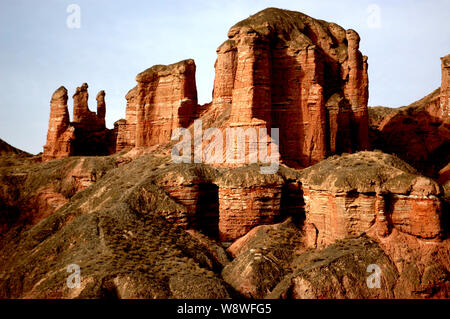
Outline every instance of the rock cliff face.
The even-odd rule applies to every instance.
[[[218,187],[219,221],[218,219],[219,233],[219,237],[221,241],[228,242],[233,241],[246,234],[253,228],[259,225],[266,225],[276,223],[288,217],[292,217],[297,221],[301,220],[304,214],[303,209],[304,204],[299,181],[299,174],[295,171],[282,166],[276,174],[261,174],[257,165],[250,165],[224,171],[214,182]]]
[[[359,50],[359,36],[354,30],[345,30],[336,24],[314,19],[298,12],[269,8],[258,13],[232,27],[228,34],[229,39],[217,49],[218,53],[212,103],[198,107],[195,77],[195,64],[193,60],[186,60],[170,65],[156,65],[137,75],[136,80],[139,84],[127,93],[126,118],[116,122],[114,132],[107,134],[99,133],[104,127],[105,104],[103,91],[97,96],[98,106],[97,114],[90,111],[87,105],[87,84],[83,84],[74,95],[74,124],[76,131],[70,147],[64,144],[55,148],[73,148],[65,152],[60,151],[58,157],[73,155],[102,155],[136,147],[156,147],[169,143],[172,131],[180,127],[188,128],[195,119],[210,109],[214,111],[216,118],[229,107],[229,117],[217,128],[268,128],[280,128],[279,147],[282,161],[289,165],[305,167],[320,161],[330,154],[355,151],[369,148],[367,103],[368,95],[367,60]],[[86,142],[86,136],[95,141],[90,144]],[[101,140],[108,140],[107,146],[101,144]],[[110,147],[110,143],[115,143],[115,150]],[[64,136],[63,141],[72,138]],[[95,149],[86,146],[96,145]],[[266,144],[261,140],[256,143]],[[53,155],[46,155],[49,160]]]
[[[273,127],[280,128],[280,150],[282,161],[306,167],[323,159],[329,154],[368,148],[367,107],[368,92],[367,59],[359,52],[359,36],[354,30],[345,30],[336,24],[314,19],[301,13],[270,8],[258,13],[238,23],[229,30],[228,39],[217,50],[218,56],[215,66],[216,72],[213,95],[213,108],[231,106],[229,125],[233,127]]]
[[[105,91],[100,91],[97,96],[97,113],[90,111],[88,105],[88,87],[87,83],[83,83],[82,86],[77,88],[75,93],[73,96],[73,122],[88,127],[93,130],[95,129],[99,130],[105,128],[105,120],[106,108],[104,99],[105,95]]]
[[[281,188],[283,184],[283,180],[279,175],[265,176],[250,168],[240,168],[230,171],[221,176],[217,182],[219,189],[219,225],[220,239],[223,241],[232,241],[244,235],[254,227],[258,225],[269,224],[273,224],[280,215]]]
[[[442,232],[441,222],[442,206],[440,197],[442,193],[440,186],[431,179],[421,176],[411,167],[399,159],[386,154],[374,152],[361,152],[356,154],[339,157],[332,157],[302,171],[302,179],[306,213],[305,228],[306,235],[309,245],[316,247],[326,246],[340,239],[359,236],[364,233],[373,234],[382,237],[386,236],[395,228],[400,231],[421,238],[437,238]]]
[[[170,222],[185,229],[195,229],[199,230],[213,238],[218,238],[219,209],[218,192],[218,187],[212,182],[218,173],[215,169],[196,164],[192,165],[170,165],[158,171],[154,178],[154,183],[162,188],[167,194],[171,198],[182,207],[178,214],[173,211],[168,211],[165,218]]]
[[[448,298],[450,289],[450,250],[448,205],[450,169],[448,108],[449,88],[449,56],[442,58],[442,88],[410,106],[399,110],[381,108],[371,109],[371,137],[376,145],[400,157],[380,152],[356,151],[369,148],[367,59],[359,50],[359,37],[356,32],[297,12],[268,8],[230,28],[227,40],[217,50],[216,73],[212,103],[197,105],[194,60],[186,60],[168,66],[156,65],[137,75],[137,85],[127,93],[126,118],[116,122],[113,131],[105,127],[105,91],[97,94],[97,113],[88,108],[88,86],[84,83],[73,95],[74,104],[73,121],[69,119],[67,90],[62,86],[52,96],[48,136],[41,163],[38,156],[10,156],[18,151],[0,142],[0,298],[225,298],[229,297],[266,298]],[[196,118],[202,119],[203,129],[218,128],[224,133],[227,128],[280,128],[281,163],[274,174],[262,174],[263,163],[244,164],[173,163],[170,157],[172,131],[178,128],[196,129],[192,123]],[[81,288],[69,289],[66,285],[68,264],[77,263],[82,269]],[[367,283],[369,265],[380,267],[381,281],[378,289],[371,289]],[[438,178],[439,184],[419,172]]]
[[[70,122],[69,114],[67,104],[68,97],[66,88],[62,87],[56,90],[51,99],[51,107],[47,140],[42,157],[43,161],[79,155],[108,155],[113,153],[115,148],[115,139],[114,132],[105,128],[105,116],[106,112],[105,95],[105,91],[100,91],[97,96],[97,113],[90,111],[88,105],[88,85],[84,82],[82,86],[77,88],[73,98],[73,121]]]
[[[429,108],[429,113],[443,119],[446,123],[450,122],[450,55],[441,58],[441,69],[442,75],[441,82],[440,95],[439,112],[432,112]]]
[[[449,85],[450,55],[441,58],[442,64],[442,75],[441,88],[436,90],[425,97],[415,102],[408,106],[393,110],[380,121],[378,125],[374,125],[374,132],[377,137],[374,143],[374,147],[388,153],[395,154],[420,171],[421,173],[434,178],[439,178],[439,171],[443,169],[450,161],[450,121],[449,110],[450,106],[449,95]],[[442,184],[447,182],[441,179]]]
[[[47,142],[44,148],[43,157],[42,155],[43,161],[66,157],[73,155],[73,149],[72,142],[75,136],[74,127],[70,126],[69,112],[68,109],[67,104],[68,96],[66,87],[61,87],[55,91],[51,99],[50,105],[51,105]]]
[[[74,103],[73,108],[73,114],[74,116],[72,124],[75,129],[75,137],[73,141],[73,155],[108,155],[114,153],[115,149],[115,134],[112,130],[108,130],[105,126],[105,116],[106,112],[105,95],[105,91],[100,91],[97,95],[97,112],[90,111],[88,105],[88,86],[85,82],[81,87],[78,88],[73,96]]]
[[[188,127],[196,117],[197,111],[197,94],[195,78],[196,67],[193,60],[185,60],[174,64],[165,66],[161,65],[154,66],[137,75],[136,80],[139,84],[127,93],[126,119],[117,122],[118,132],[116,152],[128,147],[146,147],[164,144],[170,142],[172,131],[179,127]]]

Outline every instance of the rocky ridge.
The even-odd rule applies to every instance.
[[[219,47],[212,103],[197,105],[194,60],[186,60],[167,66],[156,65],[136,76],[137,86],[127,93],[126,119],[117,121],[113,130],[105,128],[106,103],[104,90],[97,95],[97,112],[89,111],[87,84],[83,84],[74,94],[74,118],[69,120],[67,90],[62,86],[52,95],[48,138],[42,157],[10,156],[12,149],[0,155],[0,298],[448,298],[450,273],[449,213],[447,204],[448,158],[436,155],[446,152],[448,120],[445,114],[448,100],[448,56],[442,59],[442,88],[407,108],[394,111],[387,109],[367,110],[367,59],[359,50],[359,37],[356,32],[297,12],[268,8],[238,23],[230,29],[227,40]],[[194,119],[202,119],[203,128],[280,128],[281,163],[274,174],[261,174],[261,164],[213,165],[202,163],[172,163],[170,156],[172,132],[183,127],[194,133]],[[66,285],[67,267],[75,263],[82,268],[81,288],[71,289]],[[405,147],[397,149],[398,157],[380,152],[358,151],[369,148],[369,118],[370,114],[371,140],[385,152],[396,143]],[[406,144],[402,137],[405,127],[427,143],[424,153],[414,143]],[[380,271],[380,288],[370,288],[366,280],[373,268]]]

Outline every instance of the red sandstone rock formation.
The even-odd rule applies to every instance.
[[[102,90],[97,94],[96,98],[97,102],[97,115],[100,126],[105,127],[106,106],[105,99],[105,92],[106,91]]]
[[[341,298],[448,297],[450,242],[445,236],[441,187],[395,157],[377,152],[363,152],[341,157],[335,156],[304,170],[301,175],[281,165],[277,174],[261,175],[258,165],[218,170],[203,164],[170,164],[160,153],[131,160],[134,155],[67,159],[22,171],[24,165],[0,171],[0,212],[0,232],[9,235],[0,244],[7,253],[0,255],[0,268],[5,280],[0,282],[0,297],[85,297],[96,296],[181,298],[228,297],[223,280],[245,297]],[[297,13],[278,9],[267,9],[230,28],[229,39],[219,48],[212,104],[197,105],[194,61],[188,60],[167,66],[155,66],[137,75],[138,85],[127,93],[126,119],[115,122],[116,142],[114,133],[105,128],[105,92],[98,92],[96,113],[89,110],[87,84],[83,84],[74,95],[74,121],[70,123],[67,107],[67,90],[62,87],[53,94],[47,143],[44,149],[44,160],[73,155],[105,155],[131,147],[152,147],[169,143],[174,128],[187,127],[203,113],[207,124],[222,123],[218,127],[281,128],[281,158],[294,165],[309,166],[331,154],[367,148],[367,60],[359,51],[359,36],[353,31]],[[409,136],[399,138],[404,150],[425,135],[425,154],[446,154],[448,141],[449,56],[442,58],[442,88],[415,105],[378,123],[388,137],[399,137],[394,127],[412,128],[408,124],[421,114],[414,127],[422,129],[412,141]],[[91,287],[88,280],[78,292],[62,288],[58,279],[65,270],[67,258],[60,259],[62,253],[82,261],[89,276],[101,284]],[[381,265],[383,279],[381,289],[369,289],[366,284],[367,264]],[[228,250],[234,259],[231,263],[220,245],[201,233],[226,241],[235,241]],[[449,163],[440,170],[440,183],[448,181]],[[32,230],[21,234],[9,231],[21,223]],[[412,152],[414,160],[424,161],[421,152]],[[74,193],[89,187],[86,191],[72,199]],[[288,216],[294,217],[282,223],[273,225]],[[111,170],[103,181],[96,181]],[[35,273],[36,265],[45,270]],[[119,162],[123,166],[113,170]]]
[[[113,131],[106,129],[105,124],[106,105],[104,99],[105,95],[105,91],[100,91],[97,96],[97,113],[89,110],[88,103],[88,85],[84,82],[82,86],[77,88],[73,98],[74,99],[73,112],[74,117],[72,125],[75,127],[75,138],[73,142],[74,154],[72,155],[108,155],[115,152],[115,143],[116,138]]]
[[[97,114],[88,110],[87,84],[83,84],[74,95],[74,122],[77,129],[73,154],[98,155],[111,152],[108,147],[100,146],[102,139],[116,139],[114,151],[118,152],[126,148],[159,146],[169,143],[173,129],[187,127],[199,116],[213,110],[213,119],[230,108],[229,118],[220,124],[220,128],[234,127],[247,128],[280,128],[280,151],[282,161],[297,166],[309,166],[332,154],[368,148],[367,105],[368,94],[367,59],[359,52],[359,36],[354,30],[345,30],[336,24],[314,19],[301,13],[271,8],[262,11],[232,27],[228,34],[229,39],[218,49],[212,104],[198,107],[195,79],[195,64],[193,60],[186,60],[167,66],[157,65],[137,75],[138,85],[127,93],[126,119],[116,121],[113,137],[95,133],[104,129],[104,92],[97,95],[98,107]],[[90,148],[82,149],[87,136],[94,137],[96,149],[101,149],[101,154]]]
[[[68,97],[66,88],[62,86],[55,91],[51,99],[51,105],[47,142],[44,148],[43,156],[42,157],[43,161],[66,157],[73,155],[73,151],[72,142],[75,136],[74,127],[70,126],[69,114],[67,104]]]
[[[441,80],[440,97],[438,112],[434,110],[432,112],[431,107],[426,108],[430,114],[443,119],[444,122],[450,122],[450,54],[441,58],[441,68],[442,76]]]
[[[314,19],[301,13],[284,10],[269,8],[258,13],[232,27],[228,34],[229,39],[217,49],[218,56],[215,66],[216,72],[213,95],[213,109],[231,107],[231,113],[228,125],[234,127],[280,127],[280,154],[285,162],[307,166],[322,160],[329,154],[368,148],[368,127],[367,105],[368,93],[367,60],[359,51],[359,37],[354,30],[345,30],[336,24]]]
[[[156,65],[137,75],[136,80],[139,84],[125,95],[127,100],[126,120],[117,121],[118,131],[116,151],[120,151],[126,147],[145,147],[170,143],[172,131],[179,127],[188,127],[196,116],[197,112],[197,93],[195,79],[196,66],[193,60],[185,60],[174,64],[165,66],[161,65]]]
[[[197,164],[189,165],[178,165],[174,164],[166,167],[157,172],[154,178],[157,185],[164,189],[168,196],[183,207],[179,212],[172,211],[168,211],[164,217],[172,223],[185,229],[191,228],[200,230],[214,238],[218,238],[219,207],[218,209],[218,188],[212,181],[217,174],[216,170],[210,167]]]
[[[73,96],[74,103],[73,106],[73,122],[90,130],[100,130],[105,128],[105,121],[106,107],[104,98],[105,96],[105,91],[100,91],[97,96],[97,113],[90,111],[88,105],[88,84],[83,82],[82,86],[77,88],[75,93]]]
[[[292,215],[297,220],[303,212],[303,200],[301,191],[299,189],[298,174],[291,170],[281,167],[277,174],[261,174],[257,165],[250,165],[226,171],[216,179],[215,183],[218,187],[219,215],[218,225],[219,229],[219,236],[221,241],[233,241],[246,234],[253,228],[259,225],[272,224]]]
[[[377,237],[386,237],[394,228],[401,232],[425,239],[437,238],[442,232],[441,221],[442,206],[440,197],[442,193],[439,185],[431,179],[418,175],[414,169],[400,160],[387,154],[372,152],[362,152],[337,158],[332,157],[303,171],[302,178],[306,214],[305,227],[306,234],[309,245],[315,247],[320,247],[328,245],[340,239],[359,236],[364,233]]]
[[[436,90],[425,97],[405,107],[391,111],[385,116],[378,126],[375,125],[373,130],[377,136],[378,141],[374,143],[374,147],[382,150],[387,153],[395,154],[419,170],[423,174],[435,178],[439,178],[439,171],[443,169],[450,161],[450,119],[449,112],[450,108],[449,95],[449,85],[450,55],[442,58],[442,83],[441,88]],[[441,183],[447,182],[441,178]]]
[[[67,89],[61,86],[54,94],[51,101],[51,108],[47,141],[42,158],[45,161],[77,155],[107,155],[112,154],[115,150],[115,139],[114,132],[105,128],[105,116],[106,112],[105,95],[105,91],[100,91],[97,96],[97,113],[90,111],[88,105],[88,85],[84,82],[82,86],[77,88],[73,98],[74,102],[73,107],[73,121],[70,122],[67,104]]]
[[[259,181],[248,177],[245,173],[238,169],[228,172],[217,181],[219,188],[219,232],[221,241],[232,241],[246,234],[255,226],[267,224],[273,224],[280,215],[280,210],[281,190],[283,182],[282,178],[276,175],[265,178],[265,176],[259,176]]]

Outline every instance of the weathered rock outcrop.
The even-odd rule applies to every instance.
[[[298,178],[298,174],[294,171],[287,168],[283,167],[275,174],[261,174],[258,165],[255,164],[234,169],[230,169],[221,174],[215,182],[218,186],[219,212],[219,232],[220,240],[225,242],[234,240],[246,234],[253,228],[260,225],[264,225],[276,223],[289,216],[299,219],[303,212],[303,201]]]
[[[378,152],[362,152],[351,155],[331,157],[302,171],[302,185],[305,201],[305,230],[309,245],[313,247],[319,247],[328,245],[339,239],[358,236],[364,233],[382,237],[387,236],[393,228],[405,233],[422,238],[436,238],[442,233],[441,220],[442,206],[440,197],[442,193],[439,185],[431,179],[421,176],[411,167],[396,157]]]
[[[86,127],[92,130],[100,130],[105,128],[105,120],[106,108],[104,99],[105,93],[104,91],[100,91],[97,96],[97,113],[90,111],[88,105],[88,87],[87,83],[83,83],[82,86],[77,88],[75,93],[73,96],[73,122]]]
[[[439,178],[439,171],[443,169],[450,161],[450,120],[449,111],[450,107],[449,94],[449,86],[450,54],[442,58],[442,81],[441,88],[436,90],[425,97],[415,102],[408,106],[389,112],[379,124],[373,127],[375,137],[374,148],[380,149],[387,153],[395,154],[416,168],[424,175],[435,178]]]
[[[32,211],[18,205],[25,202],[29,193],[41,203],[44,210],[22,215],[26,220],[15,219],[14,228],[7,228],[0,238],[0,297],[50,298],[223,298],[233,295],[261,298],[447,298],[449,289],[450,241],[434,236],[436,225],[431,205],[414,215],[402,206],[386,218],[388,233],[383,232],[385,224],[378,214],[373,223],[366,223],[372,213],[358,206],[349,206],[351,217],[343,215],[335,229],[350,229],[324,249],[311,249],[310,231],[305,227],[311,220],[309,185],[325,185],[328,190],[367,192],[364,201],[378,195],[372,188],[382,191],[405,193],[404,186],[411,185],[402,200],[419,200],[435,189],[436,183],[417,175],[413,169],[394,157],[379,153],[364,152],[339,158],[334,157],[315,165],[299,174],[282,166],[274,181],[283,185],[274,196],[280,209],[260,212],[274,215],[272,223],[287,216],[286,212],[294,213],[292,218],[275,225],[255,225],[229,247],[228,252],[234,259],[230,262],[220,245],[200,233],[206,231],[194,222],[205,212],[214,212],[217,224],[217,198],[210,192],[200,192],[199,184],[220,185],[265,185],[270,190],[274,183],[263,181],[258,166],[217,170],[202,164],[167,164],[168,158],[163,156],[145,155],[126,163],[116,155],[108,157],[80,157],[35,164],[27,173],[22,166],[0,170],[1,185],[9,185],[0,195],[0,200],[11,200],[9,205],[25,212]],[[68,289],[65,284],[67,277],[66,267],[75,262],[82,268],[81,289]],[[380,290],[367,287],[368,265],[378,265],[381,270]],[[301,179],[305,194],[307,220],[302,220],[302,190],[297,188]],[[236,197],[236,203],[242,202],[245,196],[253,196],[251,190]],[[375,185],[370,185],[374,172],[378,173]],[[247,227],[245,215],[239,215],[243,225]],[[388,206],[396,207],[395,196],[393,201]],[[427,200],[432,203],[435,197],[430,195]],[[212,219],[204,226],[211,227]],[[331,206],[329,215],[335,215]]]
[[[449,268],[450,244],[449,240],[439,241],[424,241],[394,229],[390,235],[380,242],[364,234],[355,238],[339,240],[323,249],[306,249],[303,235],[294,223],[288,220],[280,224],[259,226],[234,243],[228,250],[235,257],[233,261],[225,266],[222,272],[223,279],[244,296],[256,298],[295,298],[299,299],[344,298],[447,298],[450,286],[449,281],[450,276]]]
[[[189,171],[184,165],[177,173],[176,167],[166,165],[168,159],[146,155],[109,171],[89,187],[79,192],[61,207],[38,223],[34,223],[18,237],[17,230],[11,230],[0,237],[0,298],[111,298],[229,298],[229,290],[219,276],[222,263],[226,263],[226,256],[216,248],[210,252],[205,249],[205,240],[189,234],[166,219],[166,213],[182,209],[188,203],[172,198],[164,188],[154,183],[158,178],[174,169],[172,176],[182,176],[180,172]],[[75,263],[81,267],[81,288],[69,289],[66,284],[68,265]],[[58,180],[57,171],[67,172],[67,164],[79,163],[80,157],[35,164],[51,168],[57,172],[48,179]],[[107,160],[115,162],[114,156],[102,158],[81,158],[87,162]],[[193,167],[185,176],[194,176],[197,168]],[[40,183],[35,179],[30,178],[29,182]],[[165,181],[160,181],[161,185],[166,185]]]
[[[0,139],[0,156],[7,156],[11,155],[16,156],[29,156],[32,155],[28,153],[17,148],[12,146],[6,142],[4,140]]]
[[[105,157],[84,157],[82,158],[67,158],[44,163],[34,162],[32,158],[17,159],[6,167],[0,167],[0,236],[13,228],[24,231],[52,214],[65,204],[77,193],[87,188],[116,166],[115,158]]]
[[[154,183],[164,189],[168,196],[183,208],[178,213],[168,210],[164,217],[172,223],[185,229],[191,228],[200,230],[213,238],[218,238],[219,209],[218,192],[218,187],[212,182],[217,175],[217,171],[211,167],[199,164],[183,164],[179,165],[173,164],[162,168],[154,175]]]
[[[27,157],[12,165],[16,158],[0,162],[0,298],[226,298],[232,296],[258,298],[448,298],[450,289],[450,240],[448,236],[448,206],[441,186],[395,156],[376,151],[329,156],[369,148],[367,59],[359,50],[359,37],[356,32],[297,12],[268,8],[230,28],[227,41],[219,47],[212,103],[197,105],[194,60],[186,60],[168,66],[156,65],[136,76],[137,85],[127,93],[126,119],[117,121],[113,131],[105,127],[106,104],[104,90],[97,95],[97,113],[89,110],[87,84],[83,84],[74,94],[74,119],[70,122],[67,106],[67,90],[62,86],[52,96],[49,129],[43,161],[74,155],[113,155],[101,157],[76,157],[41,163]],[[442,58],[442,88],[408,107],[398,110],[378,108],[372,112],[371,132],[376,147],[388,141],[383,149],[398,153],[421,171],[439,178],[449,196],[448,135],[449,56]],[[172,163],[170,156],[172,131],[187,127],[197,142],[193,121],[202,118],[203,129],[218,128],[224,133],[227,128],[280,128],[281,163],[274,174],[263,174],[260,169],[268,163],[233,163],[227,167],[221,163],[212,167],[205,163]],[[69,264],[78,264],[82,270],[81,287],[73,290],[66,286]],[[379,268],[380,287],[372,290],[367,280],[373,265]],[[0,142],[0,153],[12,150]],[[309,167],[300,171],[284,166]]]
[[[97,112],[90,111],[88,105],[88,85],[84,82],[82,86],[77,88],[75,93],[73,96],[74,103],[73,108],[73,120],[72,124],[75,129],[75,137],[73,141],[73,155],[108,155],[115,152],[115,132],[106,128],[105,123],[106,106],[105,101],[105,91],[100,91],[96,97],[97,103]]]
[[[126,118],[116,122],[114,131],[107,136],[98,133],[104,125],[104,94],[99,93],[97,114],[89,111],[87,104],[87,85],[78,88],[74,98],[74,121],[76,129],[74,141],[70,146],[73,150],[60,155],[101,155],[136,147],[152,148],[169,143],[173,129],[190,126],[194,119],[211,111],[209,116],[216,119],[229,108],[229,116],[217,128],[266,128],[271,133],[270,128],[280,128],[279,142],[275,140],[247,142],[261,144],[278,143],[282,161],[289,165],[306,167],[336,153],[349,152],[369,148],[367,103],[368,95],[367,60],[359,50],[359,36],[354,30],[345,30],[336,24],[314,19],[301,13],[270,8],[258,13],[232,27],[228,34],[229,38],[218,50],[212,103],[198,106],[195,78],[195,64],[193,60],[186,60],[170,65],[155,65],[136,76],[137,86],[127,93]],[[115,149],[102,145],[101,141],[115,139]],[[95,149],[88,147],[83,149],[83,144],[96,145]],[[86,135],[94,142],[87,144]],[[237,145],[226,145],[234,150]]]
[[[316,251],[310,251],[296,256],[292,262],[292,272],[286,276],[266,297],[270,298],[318,299],[367,298],[379,298],[383,299],[395,297],[394,290],[399,274],[394,264],[377,244],[366,236],[343,240],[322,250]],[[372,283],[369,276],[375,271],[369,265],[378,267],[380,278],[378,287],[369,287],[368,282]],[[405,290],[405,294],[412,293]]]
[[[196,67],[193,60],[186,60],[170,65],[156,65],[137,75],[136,80],[139,84],[127,93],[126,119],[118,122],[118,132],[116,152],[128,147],[146,147],[164,144],[170,142],[172,131],[179,127],[188,127],[197,115],[197,94],[195,78]]]
[[[300,231],[292,221],[293,220],[289,219],[282,223],[271,225],[264,225],[253,228],[250,232],[233,243],[228,250],[234,258],[232,262],[225,266],[222,272],[223,279],[241,294],[248,298],[263,298],[281,281],[284,276],[290,272],[290,262],[301,252],[305,250],[302,241],[302,235]]]
[[[283,184],[283,180],[278,174],[270,175],[262,175],[257,170],[239,168],[227,172],[218,179],[217,183],[219,187],[219,227],[220,239],[223,241],[232,241],[244,235],[254,227],[263,224],[273,224],[280,213],[281,189]]]
[[[67,104],[68,97],[66,88],[62,87],[56,90],[51,99],[51,107],[47,140],[42,157],[43,161],[79,155],[107,155],[112,154],[115,150],[115,132],[105,127],[106,104],[104,99],[105,95],[105,91],[100,91],[97,96],[97,113],[90,111],[88,105],[88,85],[84,82],[82,86],[77,88],[73,98],[74,102],[73,107],[73,121],[70,122],[69,114]]]
[[[218,57],[215,65],[216,71],[213,95],[213,108],[231,106],[231,113],[228,125],[232,127],[280,128],[280,149],[281,157],[286,163],[308,166],[321,160],[331,154],[368,148],[368,124],[367,105],[368,93],[367,60],[359,51],[359,36],[354,30],[345,30],[336,24],[314,19],[301,13],[270,8],[264,10],[237,24],[229,30],[228,39],[217,49]]]
[[[61,87],[55,91],[51,99],[50,105],[51,105],[49,124],[47,140],[42,157],[43,161],[66,157],[73,155],[73,149],[72,142],[75,136],[74,127],[70,125],[69,111],[68,110],[67,104],[68,96],[66,87]]]
[[[441,73],[442,75],[441,80],[440,97],[438,107],[431,103],[427,107],[427,111],[433,116],[441,118],[445,122],[450,123],[450,54],[441,58]]]

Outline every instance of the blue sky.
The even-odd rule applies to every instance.
[[[52,93],[63,84],[72,96],[76,87],[87,81],[89,85],[91,111],[96,109],[95,96],[99,90],[106,90],[107,126],[111,128],[115,121],[125,116],[125,95],[135,84],[135,75],[154,64],[170,64],[186,58],[194,58],[197,65],[197,85],[200,104],[211,101],[217,47],[226,39],[228,29],[237,22],[267,7],[276,7],[300,11],[315,18],[335,22],[346,28],[354,28],[361,36],[360,50],[369,57],[370,104],[397,107],[409,104],[440,86],[440,57],[450,53],[450,0],[416,1],[412,0],[370,1],[359,0],[335,1],[292,0],[288,1],[240,0],[216,1],[212,0],[168,1],[110,0],[0,0],[0,138],[17,147],[32,153],[39,153],[45,143],[50,108],[49,103]],[[68,29],[66,22],[68,16],[67,7],[76,3],[81,9],[81,24],[79,29]],[[379,8],[379,28],[373,28],[373,4]],[[73,100],[69,98],[69,111]]]

